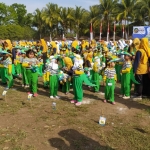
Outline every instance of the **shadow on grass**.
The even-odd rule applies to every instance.
[[[73,129],[68,129],[66,130],[61,131],[57,134],[59,134],[60,138],[52,138],[48,140],[51,146],[57,148],[59,150],[115,150],[111,148],[112,147],[100,145],[99,142],[96,141],[88,137],[87,137],[84,135]],[[69,142],[69,145],[66,144],[65,141]]]
[[[147,133],[145,130],[138,128],[133,128],[138,131],[139,131],[139,132],[144,134]]]
[[[2,98],[0,98],[0,101],[4,101],[4,99]]]

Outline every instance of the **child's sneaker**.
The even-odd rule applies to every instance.
[[[28,88],[30,86],[26,85],[25,84],[24,88]]]
[[[76,102],[78,101],[74,100],[69,101],[72,103],[70,104],[73,104],[78,103]]]
[[[37,97],[39,95],[36,93],[34,93],[33,97]]]
[[[5,90],[9,90],[9,87],[6,87]]]
[[[130,99],[130,96],[123,96],[123,99]]]
[[[133,101],[141,101],[142,100],[142,96],[135,96],[134,98],[133,96]]]
[[[60,97],[59,96],[55,96],[56,99],[60,99]]]
[[[28,92],[28,95],[32,94],[32,92]]]
[[[22,84],[22,87],[26,86]]]
[[[78,102],[74,105],[79,106],[83,103],[79,102]]]
[[[101,95],[105,95],[106,94],[102,92],[98,93]]]
[[[54,99],[54,97],[52,96],[50,96],[50,99]]]

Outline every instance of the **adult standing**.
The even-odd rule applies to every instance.
[[[149,69],[149,65],[150,51],[148,38],[145,38],[141,39],[141,42],[139,48],[136,53],[135,59],[133,67],[133,70],[135,74],[135,78],[138,83],[139,81],[139,84],[137,86],[137,94],[135,98],[134,99],[134,100],[138,100],[142,99],[142,96],[148,96],[149,90],[149,82],[150,80],[148,75]]]

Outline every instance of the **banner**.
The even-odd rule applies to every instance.
[[[139,38],[140,39],[146,37],[150,39],[150,26],[134,26],[133,28],[133,32],[132,37],[135,38]]]

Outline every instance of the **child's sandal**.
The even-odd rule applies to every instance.
[[[79,106],[83,103],[79,102],[78,102],[74,105]]]

